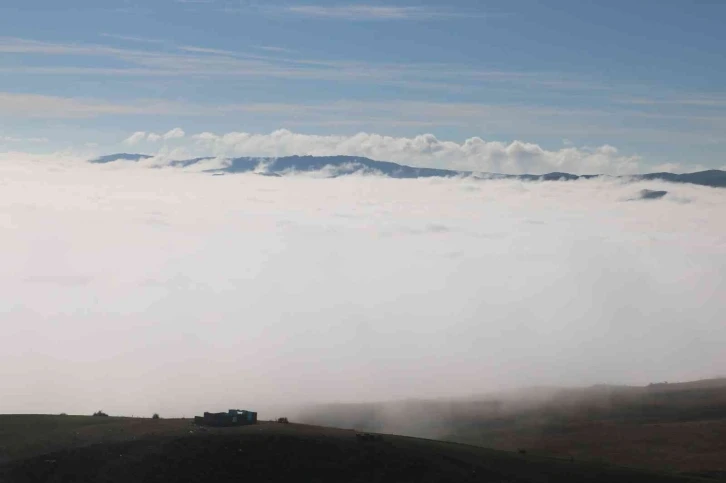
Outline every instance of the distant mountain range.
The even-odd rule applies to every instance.
[[[356,174],[377,174],[389,177],[406,179],[438,177],[458,177],[465,176],[483,179],[517,179],[529,181],[563,181],[593,178],[601,175],[577,175],[560,172],[555,172],[539,175],[524,174],[518,175],[414,167],[390,162],[372,160],[364,157],[348,156],[289,156],[276,158],[242,157],[229,159],[227,167],[205,170],[213,174],[249,173],[254,172],[270,176],[282,175],[294,172],[327,172],[327,176],[334,177]],[[687,183],[715,187],[726,187],[726,171],[718,170],[708,170],[693,173],[679,174],[661,172],[627,176],[627,178],[635,180],[661,180],[676,183]],[[137,162],[141,160],[152,158],[152,155],[119,153],[100,157],[89,162],[94,163],[106,163],[123,160]],[[205,157],[170,162],[172,166],[184,167],[215,158]]]

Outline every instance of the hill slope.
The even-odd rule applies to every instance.
[[[546,482],[633,482],[658,483],[696,481],[691,479],[614,467],[495,451],[465,445],[387,435],[380,441],[359,442],[354,431],[292,424],[262,423],[254,426],[202,430],[183,420],[128,420],[92,421],[100,419],[88,417],[62,424],[69,433],[78,433],[74,429],[85,428],[85,436],[59,450],[12,460],[0,469],[0,480],[5,483],[58,482],[195,482],[199,483],[300,481],[333,482]],[[57,424],[58,417],[4,416],[2,423],[12,423],[14,418],[21,418],[26,429],[23,433],[27,438],[41,433],[44,426]],[[61,436],[56,427],[55,438]]]
[[[338,404],[312,407],[298,416],[308,423],[338,426],[354,426],[362,430],[390,432],[448,440],[511,451],[525,447],[530,453],[597,461],[662,470],[726,476],[726,378],[683,383],[663,383],[640,387],[602,385],[576,389],[542,388],[464,400],[414,401],[372,404]]]

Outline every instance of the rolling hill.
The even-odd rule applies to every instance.
[[[197,483],[314,481],[322,483],[369,482],[577,482],[604,483],[621,482],[670,483],[700,481],[694,478],[563,459],[549,458],[517,452],[502,452],[467,445],[389,435],[373,441],[361,441],[354,430],[265,422],[252,426],[228,428],[200,428],[188,420],[159,420],[145,419],[23,415],[19,416],[0,416],[0,443],[6,463],[0,466],[0,481],[6,483],[107,482],[193,482]]]
[[[299,415],[300,420],[311,423],[345,427],[354,426],[362,430],[392,432],[471,444],[509,451],[525,447],[530,453],[582,460],[606,462],[637,467],[726,477],[726,378],[682,383],[657,383],[642,387],[598,385],[587,388],[541,388],[454,400],[431,400],[362,404],[335,404],[310,407]]]

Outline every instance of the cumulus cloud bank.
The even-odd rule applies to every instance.
[[[185,133],[182,129],[178,128],[174,128],[163,135],[163,139],[167,140],[174,139],[179,139],[184,137]]]
[[[300,134],[283,129],[266,134],[257,134],[245,132],[232,132],[224,134],[205,132],[190,136],[194,144],[187,145],[189,155],[234,157],[239,156],[257,156],[274,157],[292,155],[349,155],[421,166],[443,167],[452,169],[517,174],[527,173],[540,174],[556,171],[563,171],[575,174],[634,174],[644,169],[638,156],[623,155],[614,147],[608,145],[592,148],[567,146],[558,150],[547,150],[536,144],[521,141],[505,142],[487,141],[478,137],[470,138],[461,143],[441,140],[432,134],[424,134],[409,138],[363,133],[348,136]],[[132,135],[127,141],[134,145],[146,135],[140,132]],[[182,131],[176,128],[163,138],[170,139],[171,132]]]
[[[281,401],[292,403],[387,400],[411,397],[457,396],[519,386],[559,384],[628,383],[690,379],[718,375],[726,366],[724,312],[726,308],[726,226],[722,214],[726,191],[695,186],[596,180],[561,183],[531,183],[458,179],[401,180],[357,176],[328,180],[300,177],[269,178],[253,174],[217,177],[175,169],[150,170],[124,161],[104,166],[26,159],[0,163],[0,309],[4,331],[0,343],[0,412],[89,412],[100,408],[118,414],[190,415],[211,407],[250,406],[264,413]],[[207,142],[236,147],[265,139],[235,134],[233,140],[205,135]],[[670,192],[658,201],[628,201],[645,188]]]
[[[125,138],[124,143],[132,146],[137,144],[147,139],[147,133],[142,131],[138,131],[129,136],[126,140]]]
[[[180,128],[175,128],[163,134],[159,134],[151,132],[138,131],[134,133],[126,139],[125,138],[124,143],[131,146],[135,146],[145,141],[153,143],[161,141],[177,140],[185,137],[185,132]]]
[[[558,150],[547,150],[537,144],[520,141],[504,142],[484,140],[478,137],[470,138],[461,143],[441,140],[432,134],[424,134],[413,137],[396,137],[362,132],[354,135],[313,135],[297,133],[284,129],[265,134],[242,132],[233,132],[222,134],[207,132],[192,135],[186,144],[179,145],[178,141],[185,137],[185,132],[180,128],[175,128],[162,135],[141,131],[135,132],[123,142],[128,145],[133,146],[172,140],[176,142],[175,156],[199,156],[231,157],[244,156],[276,157],[294,155],[348,155],[415,165],[474,171],[514,174],[541,174],[558,171],[580,174],[603,174],[624,175],[642,172],[646,169],[639,156],[621,154],[617,148],[607,145],[596,147],[576,147],[569,144]],[[168,159],[169,150],[163,147],[156,154]]]

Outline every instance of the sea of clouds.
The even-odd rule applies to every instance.
[[[0,412],[55,412],[184,415],[231,407],[255,407],[266,417],[274,406],[319,402],[366,401],[459,396],[532,385],[572,385],[687,380],[720,375],[726,366],[724,310],[726,306],[726,222],[723,216],[726,190],[660,182],[634,183],[602,179],[559,182],[479,181],[471,179],[397,180],[365,175],[328,179],[300,175],[272,178],[252,174],[220,176],[122,161],[101,166],[61,157],[56,160],[6,157],[0,164],[0,388]],[[661,200],[634,200],[642,188],[669,191]]]

